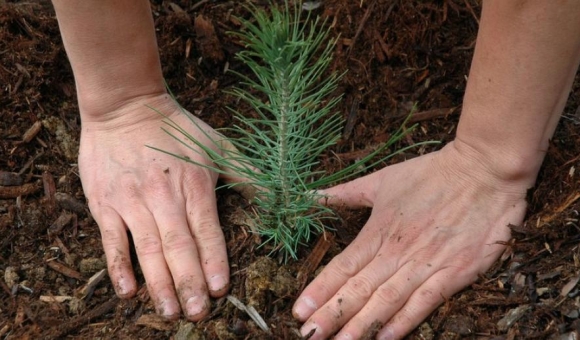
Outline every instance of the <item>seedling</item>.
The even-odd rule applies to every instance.
[[[329,39],[329,30],[319,18],[306,18],[305,23],[301,23],[298,4],[291,10],[287,3],[282,10],[272,4],[269,12],[251,6],[252,19],[248,20],[240,19],[245,30],[235,33],[247,48],[236,55],[253,73],[252,77],[236,74],[242,79],[240,86],[229,92],[247,103],[255,113],[252,118],[232,108],[235,124],[224,134],[238,137],[230,140],[237,150],[223,149],[221,141],[214,141],[213,147],[204,145],[184,129],[166,117],[164,130],[178,141],[209,158],[216,165],[209,168],[219,173],[234,172],[244,181],[227,186],[244,185],[255,187],[256,193],[251,202],[254,208],[248,214],[255,230],[263,237],[264,243],[273,244],[275,250],[281,250],[286,257],[296,258],[298,246],[309,241],[313,235],[324,231],[326,219],[333,218],[333,211],[323,204],[324,199],[317,190],[364,172],[409,147],[405,148],[376,160],[377,156],[384,153],[397,141],[408,132],[403,126],[385,143],[359,161],[333,174],[328,174],[319,168],[319,160],[322,154],[340,139],[343,119],[334,109],[341,98],[333,95],[341,78],[339,74],[326,74],[337,39]],[[204,167],[186,156],[172,155]],[[182,136],[194,144],[181,141]],[[206,131],[199,129],[208,137]]]

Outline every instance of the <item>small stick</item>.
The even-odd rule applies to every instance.
[[[478,22],[477,23],[479,27],[480,23],[479,19],[474,11],[472,7],[469,3],[469,0],[464,0],[465,3],[467,8],[468,8],[476,22]]]
[[[68,322],[62,323],[44,332],[41,338],[44,339],[53,339],[64,338],[68,334],[84,324],[89,323],[90,321],[99,317],[113,309],[117,305],[119,301],[118,297],[114,296],[109,300],[105,302],[93,309],[89,311],[85,314],[74,318]]]
[[[356,32],[354,37],[352,38],[351,43],[347,50],[347,55],[350,55],[350,53],[357,40],[361,33],[373,10],[376,0],[371,3],[367,9]]]
[[[44,151],[41,151],[30,159],[29,159],[18,173],[18,175],[23,175],[26,171],[32,164],[35,160],[44,154]]]
[[[197,2],[189,9],[192,11],[193,11],[200,7],[210,1],[208,0],[202,0]]]
[[[70,253],[68,249],[60,239],[57,235],[56,237],[55,235],[54,240],[56,244],[60,249],[64,255],[64,261],[67,265],[71,266],[75,263],[74,262],[71,257]]]
[[[72,220],[73,216],[73,214],[63,211],[60,215],[51,225],[48,229],[48,234],[49,236],[58,235],[68,223]]]
[[[56,271],[68,277],[76,279],[80,281],[86,281],[79,272],[63,264],[56,261],[49,261],[45,263],[47,264],[47,266]]]
[[[85,205],[69,194],[57,192],[55,195],[56,200],[59,206],[64,209],[77,213],[79,215],[84,215],[87,211]]]
[[[20,186],[12,186],[10,187],[0,186],[0,199],[16,198],[20,196],[25,196],[34,193],[40,189],[40,186],[36,183],[27,183]]]
[[[26,143],[30,142],[40,131],[42,127],[42,125],[41,121],[36,121],[22,136],[22,140],[25,144]]]
[[[328,232],[324,232],[315,245],[308,257],[304,262],[302,266],[297,275],[297,279],[300,283],[300,290],[303,290],[308,278],[310,273],[316,270],[325,254],[326,254],[331,245],[334,240],[334,235]]]
[[[449,115],[455,112],[458,107],[452,107],[450,108],[446,108],[436,109],[413,113],[409,119],[409,123],[415,123],[430,120],[435,118],[444,117]],[[396,118],[402,118],[407,117],[406,113],[403,115],[397,115]]]
[[[97,285],[104,279],[107,274],[106,269],[102,269],[91,277],[85,285],[84,285],[75,292],[75,296],[80,299],[85,299],[87,300],[91,298],[94,291]]]
[[[54,212],[56,205],[55,192],[56,194],[56,188],[53,176],[50,172],[45,171],[42,175],[43,186],[46,200],[47,198],[47,209],[50,214]]]

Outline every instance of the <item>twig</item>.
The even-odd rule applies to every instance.
[[[450,108],[445,108],[429,110],[420,112],[414,113],[412,115],[409,119],[409,123],[415,123],[429,120],[441,117],[445,117],[455,112],[459,107],[452,107]],[[399,119],[407,117],[407,113],[398,115],[394,118]]]
[[[350,53],[368,20],[369,19],[376,2],[376,0],[374,0],[369,6],[366,11],[356,32],[354,37],[352,38],[351,43],[347,50],[347,55],[350,55]]]
[[[246,312],[252,319],[262,330],[266,332],[270,332],[269,327],[253,306],[247,306],[238,299],[232,295],[228,295],[226,299],[239,309]]]
[[[15,198],[21,196],[25,196],[34,193],[40,189],[40,186],[36,183],[27,183],[21,186],[14,186],[8,187],[0,186],[0,199]]]
[[[44,154],[44,151],[42,151],[40,152],[32,157],[33,158],[29,159],[18,173],[18,175],[23,175],[26,170],[30,167],[35,160]]]
[[[205,4],[209,2],[209,0],[202,0],[197,2],[189,9],[192,11],[193,11]]]
[[[99,317],[113,309],[117,305],[119,301],[118,297],[114,296],[109,300],[91,310],[84,315],[74,318],[68,322],[63,323],[56,326],[44,332],[41,338],[44,339],[57,339],[62,338],[76,329],[94,319]]]
[[[319,265],[322,259],[332,244],[334,240],[334,235],[328,232],[324,232],[320,237],[306,260],[304,262],[297,275],[297,279],[300,284],[300,290],[303,290],[308,278],[308,275],[314,271]]]
[[[477,23],[479,27],[479,23],[480,25],[479,19],[474,11],[472,7],[469,3],[469,0],[464,0],[465,3],[467,8],[468,8],[476,22],[478,22]]]
[[[86,281],[79,272],[67,266],[56,261],[49,261],[45,263],[47,264],[47,266],[56,271],[68,277],[76,279],[80,281]]]

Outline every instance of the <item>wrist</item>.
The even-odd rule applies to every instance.
[[[90,122],[105,122],[115,120],[125,107],[137,103],[148,104],[148,100],[153,100],[167,95],[167,93],[162,80],[158,81],[146,80],[147,81],[134,80],[130,83],[115,79],[105,85],[101,84],[93,84],[89,81],[84,83],[82,79],[76,79],[77,85],[77,96],[80,115],[83,123]]]
[[[519,150],[510,148],[508,143],[502,146],[499,146],[486,140],[477,139],[477,137],[463,135],[458,132],[456,138],[450,145],[457,153],[461,157],[472,160],[471,164],[480,168],[495,178],[503,182],[522,186],[528,189],[534,185],[543,160],[545,156],[547,147],[543,150],[536,148],[529,148],[526,150]]]
[[[80,110],[83,121],[98,120],[105,121],[111,118],[111,114],[126,103],[138,98],[165,93],[164,85],[156,40],[154,24],[149,1],[145,0],[120,1],[104,0],[69,1],[63,0],[53,0],[64,45],[74,73]]]
[[[115,101],[111,101],[110,111],[92,111],[88,113],[81,110],[82,126],[83,133],[91,132],[96,133],[113,130],[122,131],[127,131],[136,128],[142,128],[146,126],[154,126],[159,129],[164,116],[173,116],[176,112],[180,112],[179,106],[171,96],[165,92],[160,93],[144,94]]]

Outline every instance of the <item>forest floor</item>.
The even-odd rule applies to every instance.
[[[269,248],[258,248],[260,242],[235,216],[244,200],[236,193],[225,190],[217,191],[220,217],[228,244],[232,277],[230,294],[243,302],[250,297],[259,301],[258,312],[270,327],[271,333],[262,332],[248,316],[224,298],[212,300],[212,313],[200,323],[168,322],[156,316],[138,270],[141,292],[133,299],[119,301],[107,276],[86,292],[88,280],[106,267],[99,231],[89,212],[78,175],[77,159],[80,124],[74,82],[50,1],[15,2],[0,0],[0,239],[0,338],[13,339],[60,338],[83,339],[103,338],[154,339],[298,339],[299,323],[292,318],[291,307],[299,292],[323,265],[350,243],[367,219],[370,211],[341,211],[341,220],[329,237],[299,249],[299,260],[284,264],[277,258],[268,259]],[[331,69],[347,72],[338,89],[344,96],[339,108],[347,123],[341,140],[321,161],[326,170],[333,172],[385,141],[399,127],[415,102],[419,112],[411,119],[420,125],[397,146],[435,139],[443,144],[419,147],[388,161],[394,163],[435,150],[454,138],[477,32],[480,2],[473,0],[411,1],[385,0],[325,0],[315,14],[328,18],[332,36],[340,36]],[[515,339],[577,339],[580,329],[580,254],[579,243],[580,175],[574,172],[580,165],[580,80],[578,76],[536,184],[528,193],[529,206],[524,224],[513,228],[513,238],[501,259],[475,283],[450,298],[407,338],[411,339]],[[235,105],[235,98],[223,92],[239,81],[227,68],[243,73],[249,71],[233,57],[243,46],[227,32],[241,29],[237,17],[249,17],[242,5],[234,1],[153,1],[152,5],[164,74],[168,84],[183,106],[214,127],[226,127],[233,121],[227,107]]]

